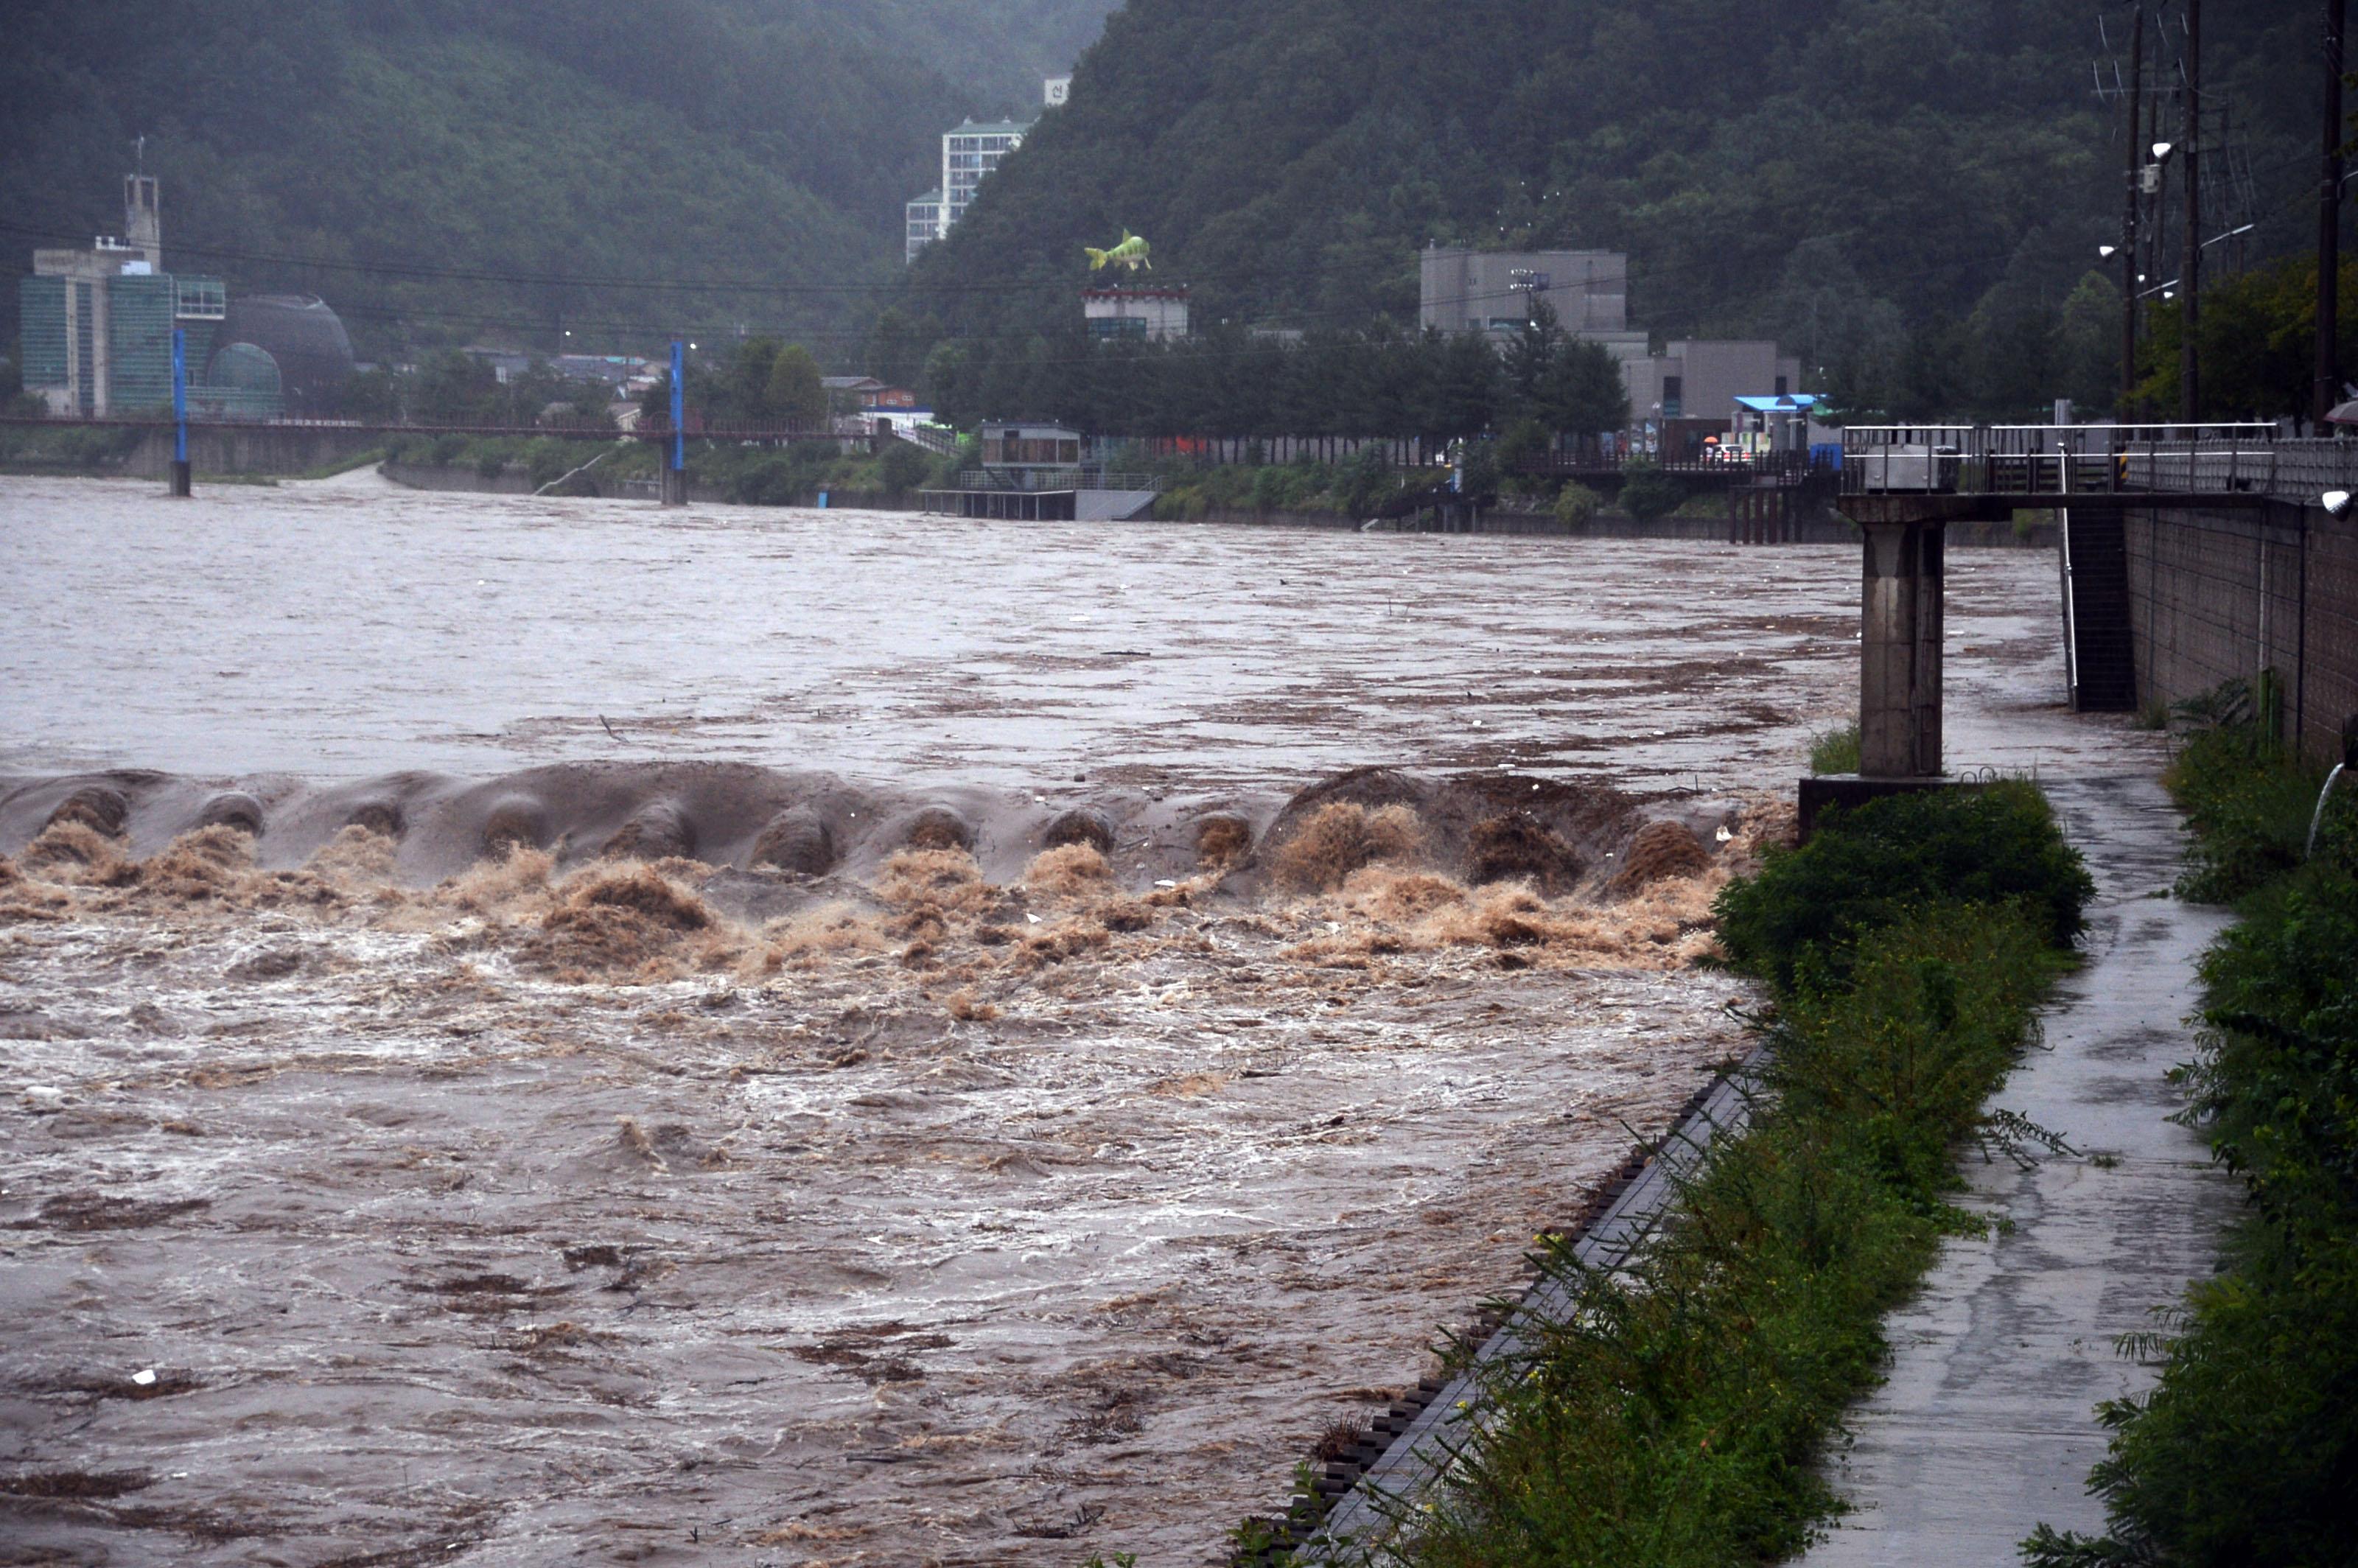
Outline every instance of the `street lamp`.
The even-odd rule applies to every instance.
[[[2174,144],[2167,141],[2157,141],[2151,145],[2151,152],[2154,159],[2158,162],[2166,161],[2173,150]]]
[[[2331,490],[2324,492],[2320,499],[2320,503],[2328,514],[2336,518],[2341,518],[2348,513],[2353,500],[2352,492],[2342,490]]]
[[[2117,247],[2111,244],[2100,244],[2097,248],[2099,258],[2108,260],[2117,253]]]

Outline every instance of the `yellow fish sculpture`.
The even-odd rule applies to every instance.
[[[1133,235],[1125,228],[1120,243],[1107,250],[1084,246],[1092,271],[1103,269],[1109,264],[1119,265],[1133,271],[1142,267],[1152,271],[1149,242],[1142,237]]]

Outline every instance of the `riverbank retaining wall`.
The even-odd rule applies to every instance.
[[[525,471],[508,467],[488,474],[473,465],[387,461],[377,466],[379,473],[395,483],[416,490],[497,494],[535,494],[538,489]],[[592,470],[569,480],[554,493],[659,502],[659,481],[654,477],[611,478]],[[831,498],[831,506],[871,511],[914,510],[914,498],[899,501],[875,496]],[[757,504],[732,502],[722,487],[691,479],[687,491],[689,503],[721,504]],[[817,493],[811,492],[784,503],[760,503],[809,508],[818,506]]]
[[[2334,518],[2320,506],[2286,499],[2265,508],[2132,512],[2125,517],[2133,654],[2140,706],[2176,705],[2238,678],[2257,687],[2262,671],[2273,672],[2281,732],[2313,761],[2338,760],[2345,725],[2358,722],[2358,517]]]
[[[273,425],[252,427],[200,427],[189,431],[189,450],[192,471],[200,479],[208,474],[280,476],[298,474],[346,462],[384,444],[383,435],[347,427]],[[129,476],[164,480],[170,475],[175,448],[174,433],[168,427],[146,430],[116,471]]]

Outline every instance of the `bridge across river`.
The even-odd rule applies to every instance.
[[[2218,425],[2003,426],[1908,425],[1851,427],[1844,431],[1838,510],[1864,533],[1860,791],[1881,789],[1886,782],[1941,778],[1942,579],[1945,526],[1952,522],[2008,520],[2020,509],[2052,509],[2062,517],[2061,557],[2064,643],[2073,707],[2123,711],[2136,706],[2131,660],[2125,514],[2131,509],[2226,511],[2280,507],[2309,475],[2282,466],[2275,426],[2241,423]],[[1821,783],[1814,790],[1829,801],[1851,786]],[[1804,826],[1816,803],[1804,787]]]

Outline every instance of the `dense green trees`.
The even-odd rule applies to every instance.
[[[1533,421],[1548,431],[1589,435],[1620,427],[1627,415],[1619,373],[1603,349],[1569,341],[1549,322],[1536,326],[1501,355],[1478,338],[1404,333],[1381,321],[1363,331],[1320,330],[1293,343],[1223,325],[1182,342],[1094,341],[1076,330],[1034,337],[1006,352],[988,340],[950,341],[936,348],[922,376],[938,415],[958,425],[984,417],[1052,417],[1105,436],[1421,437],[1436,441]]]
[[[323,295],[344,316],[364,359],[406,357],[411,348],[489,340],[553,352],[562,347],[636,350],[679,329],[715,338],[741,324],[791,332],[842,360],[900,262],[900,203],[937,178],[938,135],[963,116],[1037,102],[1037,72],[1067,64],[1110,0],[876,0],[859,5],[779,5],[769,0],[243,0],[233,6],[168,0],[130,7],[26,0],[8,8],[0,78],[0,232],[17,251],[120,231],[119,181],[145,135],[145,168],[163,177],[168,262],[185,270],[222,272],[238,292],[297,288]],[[599,286],[590,279],[649,280],[654,287]]]
[[[1934,8],[1896,0],[1813,0],[1749,15],[1704,0],[1476,0],[1443,8],[1414,0],[1130,1],[1082,63],[1071,99],[990,181],[956,234],[920,258],[898,318],[1009,356],[1065,330],[1081,276],[1079,247],[1127,227],[1153,240],[1158,277],[1193,284],[1197,319],[1345,331],[1376,315],[1414,320],[1417,252],[1428,243],[1606,247],[1631,254],[1631,319],[1662,338],[1772,334],[1803,358],[1805,383],[1861,411],[2013,416],[2097,391],[2085,333],[2063,341],[2097,313],[2080,290],[2099,243],[2118,239],[2121,168],[2116,109],[2089,94],[2089,59],[2104,52],[2096,16],[2078,0],[1976,0]],[[2215,0],[2205,20],[2205,82],[2228,98],[2261,181],[2259,247],[2297,245],[2310,114],[2281,83],[2314,53],[2300,18],[2276,0]]]
[[[913,384],[947,342],[946,396],[1033,411],[1103,377],[1045,373],[1076,354],[1080,248],[1128,227],[1153,239],[1159,276],[1189,282],[1208,335],[1254,323],[1303,330],[1319,364],[1358,375],[1413,345],[1416,252],[1428,242],[1616,247],[1632,254],[1632,319],[1660,336],[1774,334],[1840,407],[1904,414],[2027,415],[2061,392],[2093,406],[2111,395],[2101,299],[2084,275],[2098,243],[2115,239],[2120,168],[2113,109],[2088,95],[2085,61],[2104,46],[2079,0],[1803,0],[1769,16],[1735,16],[1711,0],[1130,0],[1080,64],[1070,105],[1047,114],[950,239],[898,285],[899,203],[936,178],[936,135],[965,113],[1033,112],[1035,75],[1069,59],[1111,0],[897,0],[788,7],[765,0],[157,0],[126,27],[116,8],[30,0],[11,9],[0,77],[0,226],[21,247],[117,229],[117,179],[144,134],[146,168],[165,177],[168,260],[228,275],[234,289],[318,291],[343,313],[364,358],[401,362],[434,347],[488,340],[542,350],[647,347],[677,330],[709,341],[765,333],[805,342],[820,363]],[[2309,49],[2301,19],[2273,0],[2213,0],[2205,82],[2228,100],[2260,182],[2256,255],[2299,243],[2310,112],[2282,83]],[[1359,417],[1455,427],[1488,395],[1488,371],[1453,361],[1444,417],[1370,391]],[[1152,399],[1201,402],[1218,359],[1194,362]]]
[[[2205,289],[2199,321],[2201,412],[2205,418],[2222,419],[2305,416],[2310,411],[2314,371],[2317,268],[2313,258],[2295,258],[2220,281]],[[2177,309],[2166,306],[2153,313],[2151,336],[2139,346],[2139,401],[2158,416],[2176,417],[2180,406],[2180,378],[2182,319]],[[2344,263],[2338,282],[2339,359],[2346,375],[2358,372],[2358,262]]]
[[[606,397],[594,387],[557,375],[545,362],[536,362],[502,382],[489,362],[450,349],[430,353],[407,373],[373,373],[362,380],[354,416],[444,426],[561,426],[571,428],[601,428],[611,425]]]
[[[807,349],[764,335],[746,338],[719,351],[706,350],[687,355],[686,397],[692,424],[812,427],[824,423],[829,411],[817,361]],[[641,399],[642,416],[657,424],[669,424],[671,386],[667,374],[659,378]]]
[[[769,413],[780,418],[812,424],[826,417],[829,408],[817,364],[806,348],[792,344],[779,351],[773,360],[763,390],[763,402]]]

